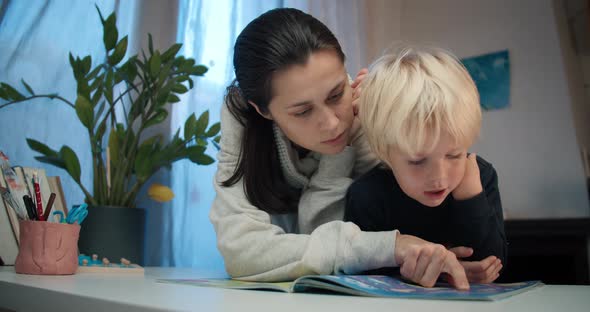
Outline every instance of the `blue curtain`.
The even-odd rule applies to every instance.
[[[98,0],[86,1],[14,1],[0,0],[0,80],[18,86],[22,77],[39,93],[57,92],[66,99],[75,99],[75,84],[68,60],[68,52],[78,57],[90,54],[93,60],[100,60],[105,58],[102,42],[102,28],[94,4],[98,5],[105,16],[116,10],[120,36],[129,34],[130,49],[141,49],[146,35],[140,21],[157,22],[153,17],[138,16],[154,8],[169,5],[170,10],[178,10],[176,38],[169,38],[184,45],[179,53],[209,67],[205,76],[196,79],[194,89],[184,95],[170,113],[169,129],[161,129],[171,137],[191,113],[199,115],[207,109],[210,114],[210,123],[218,121],[225,88],[233,78],[232,56],[234,40],[248,22],[267,10],[290,3],[283,1],[213,0],[183,0],[166,2]],[[165,184],[169,184],[176,196],[172,202],[161,205],[142,197],[138,205],[148,210],[146,241],[146,265],[192,267],[223,270],[223,260],[216,248],[215,234],[207,216],[214,196],[213,178],[217,165],[199,166],[187,160],[175,163],[169,172],[163,170],[152,180]],[[79,188],[65,171],[36,161],[33,153],[24,141],[30,137],[57,148],[65,144],[77,152],[82,166],[82,181],[86,186],[91,187],[90,150],[86,132],[72,108],[55,100],[41,99],[0,109],[0,149],[10,157],[13,165],[44,167],[49,175],[61,176],[68,205],[81,203],[84,197]],[[214,156],[217,152],[212,146],[208,153]]]
[[[75,101],[76,87],[68,59],[68,53],[77,56],[91,55],[94,62],[104,59],[105,55],[102,43],[102,26],[95,7],[95,3],[106,16],[121,6],[114,0],[56,1],[30,0],[32,1],[0,1],[0,80],[9,83],[25,93],[25,89],[21,83],[21,77],[38,93],[56,93],[71,101]],[[45,143],[55,149],[67,144],[77,153],[82,167],[82,183],[91,188],[90,151],[86,129],[81,124],[72,108],[57,100],[39,99],[28,102],[15,104],[0,110],[0,148],[11,160],[12,165],[39,167],[45,168],[49,176],[60,175],[68,205],[83,203],[83,194],[73,180],[61,169],[38,162],[34,158],[37,154],[28,148],[25,139],[32,138]],[[126,33],[131,14],[118,13],[118,26],[121,33]],[[131,10],[124,9],[127,13]]]
[[[237,0],[197,1],[179,1],[178,33],[177,41],[183,43],[181,54],[195,59],[197,63],[205,65],[210,68],[206,75],[195,80],[195,88],[180,99],[188,105],[177,105],[172,112],[171,131],[179,129],[190,114],[195,113],[198,117],[205,109],[209,111],[211,122],[218,121],[225,88],[233,79],[233,45],[237,36],[247,23],[263,12],[283,5],[283,1],[241,1]],[[215,194],[213,188],[213,178],[216,168],[216,164],[208,166],[198,166],[187,160],[175,163],[171,172],[171,186],[176,196],[172,202],[161,210],[162,238],[159,252],[153,254],[157,259],[148,256],[148,259],[161,265],[182,266],[223,270],[223,260],[216,247],[215,234],[208,217],[209,211]],[[214,156],[217,152],[214,147],[210,147],[209,154]]]

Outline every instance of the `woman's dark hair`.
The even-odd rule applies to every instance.
[[[255,103],[263,113],[268,112],[268,106],[272,97],[272,75],[293,65],[305,65],[312,53],[322,50],[334,50],[344,63],[345,56],[336,38],[326,26],[310,15],[296,9],[285,8],[271,10],[261,15],[249,23],[240,34],[235,42],[233,59],[236,78],[227,89],[225,100],[231,113],[245,127],[238,165],[232,176],[220,185],[227,187],[233,185],[243,178],[246,196],[252,205],[270,213],[285,213],[297,211],[299,192],[290,188],[283,177],[274,138],[272,121],[260,116],[248,101]]]

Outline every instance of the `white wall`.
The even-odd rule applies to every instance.
[[[590,105],[588,105],[590,98],[590,88],[585,86],[590,86],[590,17],[588,13],[590,3],[586,0],[553,0],[556,16],[558,32],[559,35],[570,93],[572,97],[572,109],[578,142],[581,148],[590,149]],[[590,173],[586,174],[590,177]]]
[[[402,1],[396,0],[367,0],[365,11],[365,28],[361,36],[365,38],[366,64],[368,64],[382,54],[390,41],[395,39],[399,39],[401,35],[402,7]]]
[[[368,56],[374,56],[373,51],[381,51],[393,41],[398,39],[437,45],[450,49],[461,58],[508,49],[510,54],[511,78],[511,89],[510,108],[501,110],[484,112],[481,140],[472,149],[495,165],[499,175],[501,195],[506,217],[511,219],[528,218],[576,217],[589,216],[588,197],[581,159],[574,129],[571,106],[572,98],[566,79],[565,68],[556,19],[551,0],[499,0],[495,1],[475,0],[408,0],[394,2],[388,6],[398,8],[400,12],[388,12],[384,10],[369,10],[368,18],[378,27],[382,37],[374,39],[375,46],[367,46]],[[400,18],[399,27],[391,21],[391,17]],[[371,6],[374,1],[368,1],[366,5]]]

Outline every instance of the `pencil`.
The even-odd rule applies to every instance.
[[[37,171],[33,171],[33,183],[35,195],[35,199],[37,212],[37,217],[39,221],[44,221],[43,216],[43,211],[42,196],[40,190],[39,180],[38,176]]]
[[[44,221],[47,221],[49,217],[50,212],[52,208],[53,203],[55,199],[56,195],[55,193],[51,193],[43,216]]]

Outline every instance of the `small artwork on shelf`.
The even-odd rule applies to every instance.
[[[93,254],[90,256],[81,253],[78,257],[78,261],[79,265],[76,273],[135,273],[144,274],[144,268],[124,258],[120,258],[120,263],[111,262],[108,258],[104,257],[100,260],[97,254]]]
[[[508,50],[496,52],[463,59],[461,60],[473,79],[480,94],[480,101],[481,105],[484,110],[492,110],[505,108],[509,106],[510,96],[510,63]]]

